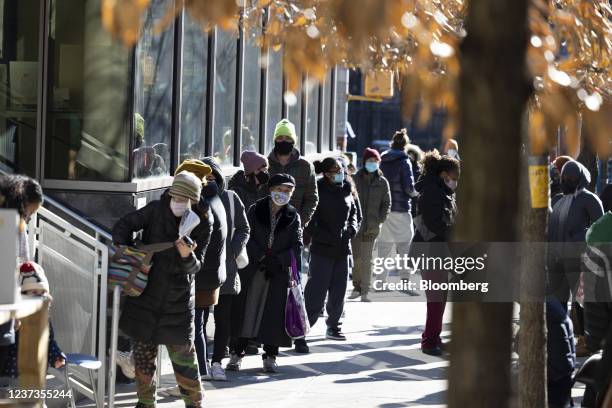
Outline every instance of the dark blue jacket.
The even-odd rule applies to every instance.
[[[575,347],[573,335],[573,326],[568,314],[567,308],[557,300],[548,300],[546,303],[546,320],[548,333],[547,340],[547,349],[548,359],[547,363],[548,371],[548,381],[558,380],[572,374],[576,364]]]
[[[412,167],[410,159],[406,152],[402,150],[391,149],[383,153],[380,168],[390,185],[392,203],[391,212],[411,212],[411,198],[417,195],[414,185],[414,180]]]

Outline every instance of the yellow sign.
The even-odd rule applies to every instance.
[[[531,208],[548,208],[548,187],[549,171],[547,165],[529,165],[529,180],[531,200]]]
[[[394,84],[393,77],[394,79],[393,71],[389,70],[373,70],[367,72],[365,77],[364,94],[366,97],[389,98],[393,97],[394,93]]]

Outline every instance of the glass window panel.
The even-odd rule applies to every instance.
[[[325,81],[322,87],[322,102],[321,106],[323,111],[322,112],[322,133],[321,137],[322,143],[322,151],[326,151],[330,150],[330,146],[334,145],[330,139],[331,135],[330,131],[331,125],[331,116],[333,107],[331,98],[332,94],[332,76],[330,71],[327,76]]]
[[[261,54],[261,48],[255,43],[260,30],[254,30],[249,33],[245,33],[244,71],[243,76],[243,114],[241,132],[241,151],[250,150],[257,151],[259,147],[260,109],[261,85],[261,66],[260,62]]]
[[[50,23],[48,46],[48,91],[46,111],[45,178],[105,181],[128,181],[129,120],[127,111],[129,90],[129,50],[113,41],[101,24],[100,0],[51,0],[49,13]],[[21,68],[15,76],[27,75],[27,68]]]
[[[218,158],[219,162],[224,166],[232,166],[234,155],[234,128],[236,95],[237,43],[237,38],[233,33],[217,30],[215,64],[216,69],[214,95],[213,151],[213,155]]]
[[[141,38],[136,48],[136,65],[134,113],[134,129],[133,178],[145,178],[169,174],[172,125],[174,37],[174,24],[170,24],[161,34],[155,35],[155,29],[173,2],[166,0],[153,0],[146,14]]]
[[[37,115],[38,79],[39,66],[38,61],[39,39],[38,35],[40,4],[39,0],[8,0],[0,4],[0,16],[4,22],[0,32],[3,39],[0,49],[0,169],[9,172],[16,172],[35,176]]]
[[[300,89],[295,94],[297,102],[293,105],[287,105],[287,119],[292,122],[295,126],[296,131],[297,135],[297,142],[296,146],[300,151],[302,133],[301,135],[302,113],[302,91],[300,85]]]
[[[307,95],[306,128],[305,126],[306,136],[305,154],[310,154],[317,153],[318,148],[317,144],[318,140],[319,126],[319,97],[320,91],[318,83],[310,89],[307,93]]]
[[[273,136],[276,124],[282,119],[283,89],[282,54],[279,52],[269,51],[267,59],[266,82],[266,124],[265,147],[265,153],[267,154],[272,151],[274,144]]]
[[[181,161],[190,158],[199,159],[205,155],[205,142],[207,111],[208,37],[202,30],[201,26],[192,19],[188,13],[184,13],[183,60],[182,85],[180,156]]]
[[[337,147],[344,152],[346,149],[346,126],[348,110],[347,102],[348,82],[348,70],[344,68],[336,68],[336,94],[335,107],[336,113],[335,122],[335,135],[331,136],[336,138],[337,142]]]

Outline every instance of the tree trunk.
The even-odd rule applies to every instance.
[[[545,295],[545,247],[549,196],[549,185],[548,157],[539,152],[531,152],[539,155],[524,158],[521,174],[521,212],[523,241],[536,244],[523,246],[521,269],[520,335],[518,339],[519,367],[518,385],[519,407],[548,407],[546,396],[546,372],[547,362],[545,308],[543,299]],[[540,192],[537,191],[538,183],[541,188]],[[536,197],[532,198],[533,193]]]
[[[461,47],[461,70],[459,103],[461,114],[460,134],[462,155],[464,159],[459,191],[459,216],[455,238],[458,242],[500,242],[517,241],[518,195],[520,167],[521,121],[530,89],[525,73],[525,57],[527,42],[527,0],[471,0],[469,6],[466,28],[468,33]],[[508,407],[511,394],[510,373],[512,303],[465,303],[457,302],[453,304],[452,349],[449,377],[448,407]]]

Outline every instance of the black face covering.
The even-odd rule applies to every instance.
[[[294,142],[284,141],[278,141],[280,142],[275,142],[275,147],[274,149],[277,154],[283,155],[287,155],[292,152],[294,146]]]
[[[564,195],[565,194],[573,194],[576,190],[578,186],[579,182],[579,179],[566,177],[561,180],[561,189]]]
[[[268,172],[261,172],[255,175],[255,176],[259,183],[262,184],[266,184],[269,180],[269,176]]]
[[[212,197],[218,195],[219,191],[219,188],[216,182],[217,181],[208,181],[207,185],[202,187],[202,194],[206,197]]]

